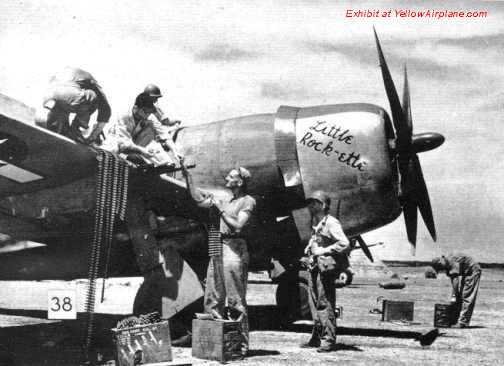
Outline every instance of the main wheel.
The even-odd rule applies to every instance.
[[[345,286],[347,286],[351,284],[353,280],[353,273],[350,269],[346,269],[346,270],[340,273],[339,277],[339,281]]]

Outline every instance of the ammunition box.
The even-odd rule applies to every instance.
[[[241,348],[243,340],[241,322],[235,321],[206,320],[200,319],[194,319],[192,323],[192,356],[203,359],[224,362],[242,358]]]
[[[170,333],[168,321],[165,321],[157,323],[144,325],[140,325],[128,328],[120,329],[112,329],[114,336],[114,341],[116,348],[116,361],[118,366],[131,366],[141,364],[146,364],[172,361],[172,355]]]
[[[403,301],[383,300],[382,307],[382,321],[413,321],[414,315],[414,302],[407,301]]]
[[[457,306],[454,304],[435,304],[434,313],[434,327],[441,328],[447,328],[456,323],[458,315]]]

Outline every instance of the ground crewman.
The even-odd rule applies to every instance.
[[[481,274],[481,270],[480,266],[474,259],[469,256],[460,253],[458,254],[452,254],[445,256],[437,257],[432,260],[432,266],[437,272],[442,271],[446,271],[447,276],[450,277],[452,285],[452,294],[451,301],[456,305],[455,307],[459,313],[457,323],[451,328],[466,328],[469,326],[476,300]]]
[[[144,91],[136,97],[134,105],[128,113],[120,117],[115,125],[109,130],[105,147],[109,150],[117,150],[117,152],[129,154],[129,158],[138,164],[143,159],[138,160],[139,156],[148,161],[151,159],[155,161],[155,153],[152,142],[158,141],[165,145],[171,150],[173,155],[171,159],[173,163],[178,163],[181,153],[173,140],[172,133],[181,122],[177,120],[171,120],[167,118],[155,102],[162,96],[159,87],[150,84],[145,87]],[[153,119],[148,118],[152,115],[156,117]]]
[[[39,111],[36,120],[37,124],[81,143],[90,143],[99,142],[99,138],[105,124],[109,121],[111,114],[111,109],[103,90],[90,73],[78,68],[67,67],[50,79],[49,90],[43,101],[43,109]],[[83,136],[83,130],[87,130],[89,127],[90,116],[98,109],[97,121],[93,130],[86,139]],[[70,113],[76,114],[71,123],[69,122]]]
[[[241,345],[242,355],[246,356],[249,347],[248,326],[248,317],[246,297],[249,258],[244,230],[249,223],[255,209],[256,203],[255,199],[247,194],[247,184],[251,177],[250,172],[242,167],[231,170],[225,178],[226,182],[225,186],[232,191],[232,198],[228,201],[222,201],[215,199],[212,195],[198,189],[193,185],[191,173],[182,165],[184,174],[190,194],[200,207],[211,208],[220,218],[220,229],[222,241],[222,261],[211,256],[207,274],[204,302],[205,312],[213,315],[218,318],[225,317],[224,310],[226,303],[231,312],[241,315],[236,318],[241,319],[243,340]]]
[[[350,243],[344,232],[340,223],[337,219],[329,214],[331,199],[324,191],[316,191],[308,196],[307,203],[312,219],[312,235],[305,249],[305,254],[309,255],[311,259],[309,288],[310,292],[309,303],[314,323],[311,339],[300,346],[318,348],[317,352],[330,352],[336,350],[336,319],[335,312],[336,298],[335,281],[341,272],[349,267],[348,254],[351,250]]]

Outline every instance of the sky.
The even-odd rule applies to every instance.
[[[50,76],[64,66],[77,66],[91,72],[103,87],[116,114],[127,110],[135,96],[148,83],[157,83],[165,96],[159,102],[169,115],[190,125],[257,113],[274,113],[280,105],[306,106],[358,102],[374,103],[389,109],[378,64],[372,28],[376,27],[393,77],[401,95],[403,63],[407,64],[411,92],[414,133],[437,131],[446,137],[446,143],[436,150],[421,154],[422,169],[428,186],[438,233],[438,243],[433,243],[421,222],[419,227],[416,257],[411,256],[402,217],[386,227],[363,236],[369,242],[384,241],[387,246],[376,250],[376,255],[385,259],[427,259],[434,255],[459,249],[484,262],[504,262],[504,191],[501,180],[504,176],[504,125],[504,2],[434,2],[300,1],[164,1],[154,0],[132,1],[47,1],[3,0],[0,5],[0,91],[33,107],[39,106]],[[428,18],[396,17],[396,10],[429,11],[487,11],[486,18]],[[391,12],[390,18],[359,18],[345,16],[352,10]]]

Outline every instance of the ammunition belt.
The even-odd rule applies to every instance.
[[[208,227],[208,255],[211,257],[221,257],[222,255],[222,244],[221,235],[220,231],[218,227],[215,223],[210,223]]]
[[[116,326],[116,329],[123,329],[132,327],[140,325],[144,325],[157,323],[163,321],[159,313],[160,312],[153,312],[151,313],[145,314],[138,316],[131,316],[119,321]]]
[[[98,276],[103,249],[104,246],[107,251],[107,258],[105,268],[104,279],[108,274],[108,266],[111,250],[114,229],[117,218],[124,220],[126,212],[129,173],[127,163],[117,156],[107,151],[99,149],[97,157],[98,164],[96,184],[95,219],[94,223],[93,240],[90,249],[88,269],[88,285],[85,303],[86,323],[83,349],[85,361],[89,358],[89,351],[92,344],[92,340],[94,324],[94,314],[96,287],[96,280]]]

